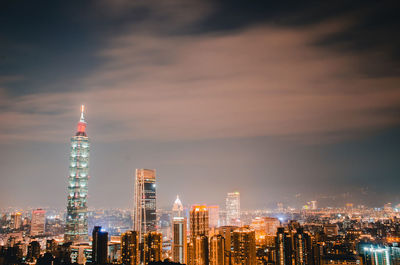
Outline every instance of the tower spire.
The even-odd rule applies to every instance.
[[[80,121],[78,123],[77,127],[77,131],[76,136],[80,135],[81,136],[87,136],[85,131],[87,124],[85,120],[84,114],[85,106],[83,105],[81,105],[81,112]]]
[[[84,112],[85,110],[85,106],[83,105],[81,105],[81,111],[80,122],[85,122]]]

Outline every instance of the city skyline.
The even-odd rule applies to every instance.
[[[53,4],[25,3],[25,7],[9,2],[0,12],[8,26],[0,29],[2,38],[0,60],[0,165],[1,171],[0,207],[65,207],[69,149],[68,144],[78,112],[76,107],[84,103],[88,108],[87,116],[91,141],[91,174],[88,204],[92,207],[112,207],[131,208],[135,170],[140,167],[157,169],[157,192],[158,207],[169,208],[178,193],[187,206],[194,204],[225,205],[226,192],[240,191],[242,209],[273,208],[281,201],[285,206],[300,207],[309,201],[317,201],[320,206],[342,206],[348,203],[379,207],[390,201],[393,205],[400,203],[399,187],[400,128],[399,111],[400,95],[399,60],[396,48],[400,42],[396,30],[400,23],[394,5],[370,1],[338,2],[334,4],[293,4],[285,8],[278,4],[267,3],[244,7],[235,1],[201,1],[184,4],[180,2],[157,4],[154,0],[143,3],[87,1],[79,8],[71,3]],[[233,15],[238,11],[242,12],[240,18]]]

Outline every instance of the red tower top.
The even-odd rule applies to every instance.
[[[76,136],[87,136],[85,131],[87,124],[84,117],[84,112],[85,108],[83,104],[81,107],[81,115],[79,123],[78,121]]]

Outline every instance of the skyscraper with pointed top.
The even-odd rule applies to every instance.
[[[77,126],[77,132],[71,139],[71,145],[69,162],[68,191],[66,225],[64,237],[65,242],[75,242],[88,241],[87,203],[89,158],[89,139],[85,131],[87,123],[86,123],[84,115],[84,107],[82,104],[81,111],[81,116]]]
[[[181,201],[180,200],[178,194],[177,197],[173,205],[172,212],[172,217],[183,217],[183,206]]]

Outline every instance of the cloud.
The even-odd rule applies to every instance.
[[[89,131],[100,141],[143,139],[158,140],[193,140],[219,138],[240,138],[266,136],[321,140],[349,137],[372,130],[398,125],[399,117],[390,114],[400,106],[399,77],[368,77],[359,71],[360,64],[367,63],[361,54],[327,50],[314,44],[325,36],[341,29],[345,24],[332,20],[322,24],[297,28],[274,27],[270,25],[254,26],[242,30],[207,34],[163,34],[164,25],[159,25],[149,18],[143,20],[140,25],[133,25],[117,37],[113,37],[97,54],[105,62],[79,82],[85,90],[78,92],[32,94],[16,98],[0,116],[3,125],[0,135],[2,141],[17,139],[48,141],[64,140],[78,116],[77,111],[82,102],[88,104]],[[175,5],[158,7],[155,12],[157,17],[165,16],[167,20],[182,10],[174,11]],[[198,20],[199,16],[187,15],[173,19],[173,25],[177,28],[188,22]],[[200,14],[207,12],[205,8]]]

